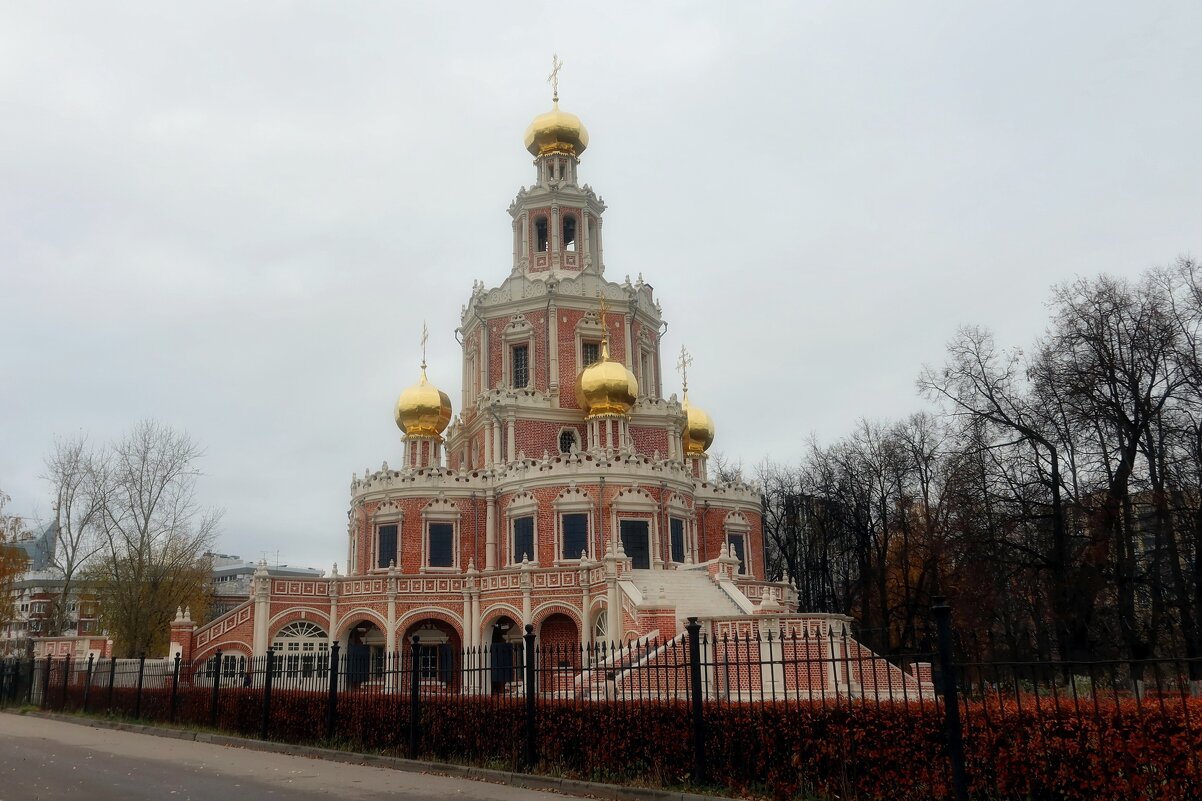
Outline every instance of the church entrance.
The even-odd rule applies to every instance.
[[[420,682],[425,685],[437,685],[444,689],[454,689],[460,684],[461,662],[460,638],[458,632],[449,624],[437,619],[424,619],[409,627],[404,636],[404,641],[411,646],[414,636],[418,639],[416,670]]]
[[[629,519],[623,519],[619,521],[621,541],[626,554],[632,561],[632,569],[650,569],[650,553],[649,524],[647,520]]]
[[[491,693],[496,694],[504,694],[509,686],[520,681],[522,668],[524,664],[523,657],[524,642],[521,635],[521,627],[510,617],[504,616],[493,622],[488,652],[489,677]]]
[[[346,675],[349,685],[353,688],[369,683],[382,682],[385,674],[385,660],[386,638],[384,633],[373,621],[363,620],[356,624],[348,634],[346,657]]]

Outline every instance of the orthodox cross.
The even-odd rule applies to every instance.
[[[682,388],[685,395],[687,397],[688,386],[687,381],[687,369],[693,362],[693,358],[682,344],[680,355],[677,362],[677,369],[682,378]]]
[[[426,368],[426,353],[428,338],[428,328],[425,320],[423,322],[423,326],[421,340],[422,359],[421,364],[421,368],[424,372]]]
[[[553,102],[558,102],[558,74],[563,65],[557,54],[553,54],[552,70],[546,81],[551,84],[553,91]]]
[[[602,328],[602,342],[603,356],[608,359],[608,344],[609,332],[607,322],[607,316],[608,306],[602,291],[598,290],[600,323]]]

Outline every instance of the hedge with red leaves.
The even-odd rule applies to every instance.
[[[1202,798],[1202,699],[1173,699],[1166,703],[1126,700],[1089,708],[973,704],[966,706],[964,736],[968,772],[974,797],[1071,801],[1188,800]],[[790,798],[799,795],[896,801],[951,798],[944,744],[942,708],[931,704],[738,704],[706,707],[708,781],[736,792]],[[687,703],[563,703],[540,701],[537,705],[537,743],[543,768],[574,776],[615,781],[634,779],[670,785],[687,784],[692,770],[691,722]],[[421,699],[421,754],[441,760],[481,762],[520,769],[525,733],[525,707],[519,698],[435,697]],[[409,702],[405,695],[355,696],[343,693],[338,698],[338,739],[357,750],[404,754],[407,750]],[[270,737],[300,743],[322,740],[327,699],[322,692],[282,692],[272,697]],[[262,697],[259,689],[221,688],[219,728],[256,737],[261,727]],[[177,723],[209,724],[211,689],[181,688],[177,702]],[[162,721],[170,715],[167,690],[145,690],[141,706],[143,718]],[[136,705],[135,689],[115,688],[112,712],[131,715]],[[79,709],[83,694],[70,687],[65,698],[51,694],[52,708]],[[105,711],[108,690],[103,688],[90,696],[89,711]]]

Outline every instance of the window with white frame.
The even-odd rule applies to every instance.
[[[441,496],[428,504],[422,512],[424,534],[422,538],[422,570],[450,570],[459,568],[459,529],[460,513],[456,503]]]
[[[526,388],[529,383],[529,346],[525,344],[511,346],[511,385],[515,388]]]
[[[568,488],[561,492],[554,502],[555,516],[555,557],[557,561],[579,561],[582,554],[592,555],[596,544],[592,542],[593,530],[593,497],[570,482]]]
[[[589,535],[589,515],[586,511],[561,514],[561,551],[563,560],[579,559],[583,553],[587,555]]]
[[[677,517],[671,517],[669,521],[670,547],[670,551],[671,561],[678,563],[686,562],[685,520]]]
[[[513,563],[520,563],[528,558],[532,562],[537,561],[535,549],[535,518],[531,514],[513,519],[512,524],[512,539],[513,543],[512,558]]]
[[[574,447],[579,449],[579,433],[573,428],[565,428],[560,431],[558,439],[558,448],[560,453],[570,453]]]
[[[398,537],[399,527],[397,523],[378,524],[376,531],[377,551],[377,568],[386,568],[397,561],[398,551]]]

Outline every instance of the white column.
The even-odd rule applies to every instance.
[[[549,308],[549,316],[546,322],[547,340],[546,345],[550,363],[549,382],[549,388],[554,402],[558,407],[559,367],[558,342],[558,315],[557,306],[552,302]]]
[[[579,579],[581,586],[582,607],[581,620],[582,630],[580,640],[583,645],[588,646],[592,641],[591,599],[589,581],[589,565],[588,561],[582,561],[579,574]]]
[[[607,576],[608,591],[606,618],[607,629],[606,636],[609,642],[616,644],[621,641],[622,627],[622,620],[621,607],[619,601],[619,591],[617,574]]]
[[[486,543],[485,570],[492,570],[496,568],[497,564],[496,558],[497,548],[496,515],[495,491],[489,489],[486,494]]]
[[[589,239],[589,215],[586,211],[582,210],[581,215],[581,243],[580,254],[581,264],[584,265],[586,260],[591,261]]]
[[[500,462],[502,458],[502,430],[499,424],[494,423],[492,428],[493,440],[493,463]]]
[[[515,418],[513,414],[510,414],[507,420],[507,430],[506,434],[507,440],[506,449],[507,457],[507,461],[511,463],[516,460],[516,447],[515,424]]]
[[[270,614],[270,579],[267,573],[265,563],[261,562],[254,575],[255,610],[254,614],[252,656],[260,656],[266,653],[268,645],[268,621]]]
[[[636,373],[639,367],[636,361],[636,355],[633,351],[631,317],[629,312],[622,315],[624,327],[625,363],[632,373]],[[641,387],[643,394],[647,394],[646,389]]]

